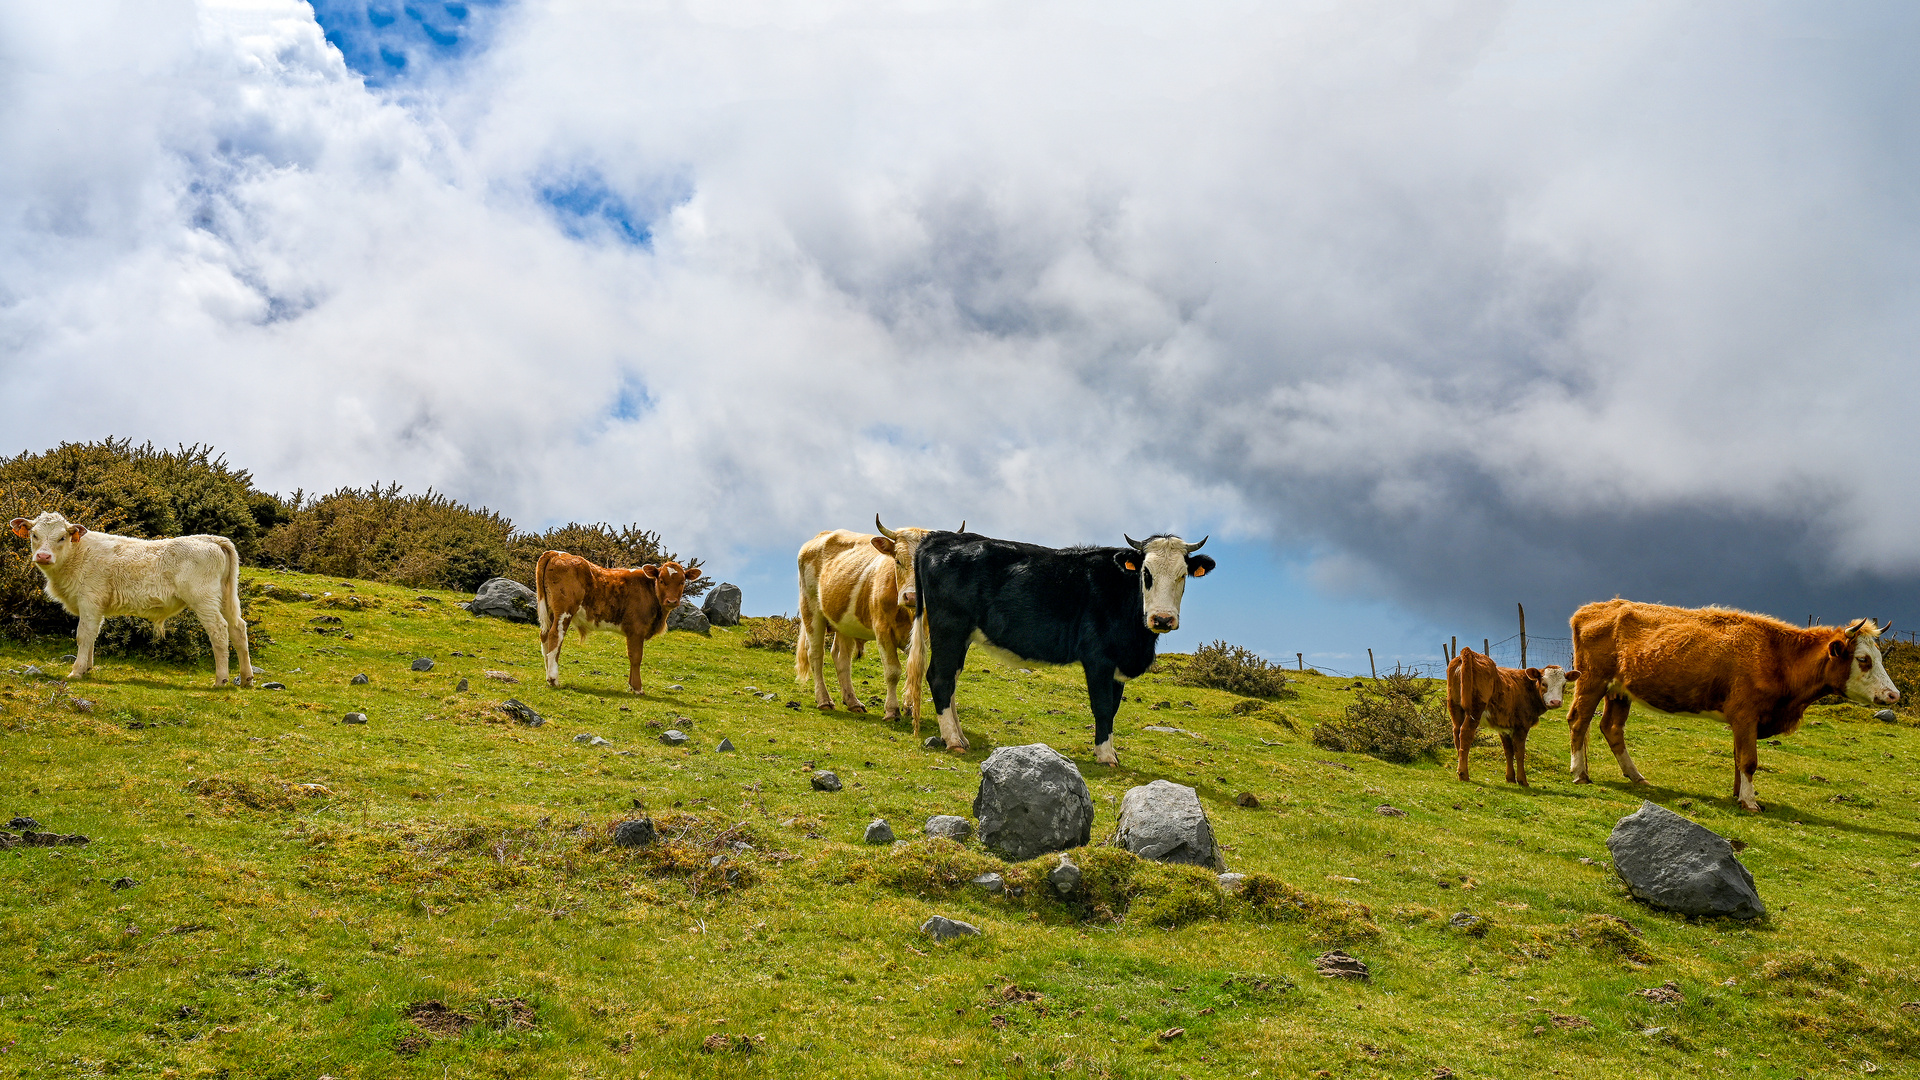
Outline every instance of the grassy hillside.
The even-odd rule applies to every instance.
[[[1306,733],[1352,699],[1353,681],[1308,676],[1298,699],[1236,718],[1233,695],[1137,679],[1119,721],[1120,769],[1095,767],[1078,669],[1022,674],[981,658],[962,676],[962,715],[977,750],[963,758],[921,748],[905,724],[805,707],[787,655],[742,648],[743,632],[668,636],[648,647],[646,697],[625,692],[622,641],[607,634],[567,648],[562,689],[545,688],[533,629],[469,617],[451,594],[249,571],[265,643],[255,656],[286,690],[214,691],[209,670],[112,659],[74,686],[18,673],[28,663],[60,676],[63,642],[0,649],[0,812],[93,838],[88,846],[0,851],[0,1076],[360,1077],[871,1076],[1446,1076],[1905,1075],[1920,1044],[1920,987],[1915,978],[1916,730],[1876,723],[1851,705],[1818,708],[1801,734],[1763,748],[1758,818],[1731,804],[1730,738],[1713,724],[1637,714],[1628,730],[1637,761],[1659,787],[1628,791],[1600,748],[1591,787],[1566,783],[1563,728],[1550,718],[1533,739],[1532,791],[1501,785],[1498,746],[1478,752],[1471,786],[1437,763],[1400,766],[1314,749]],[[1128,787],[1164,777],[1199,789],[1234,870],[1271,874],[1252,899],[1223,899],[1198,872],[1137,863],[1108,849],[1076,853],[1094,895],[1068,905],[1039,884],[1051,859],[1008,869],[977,849],[918,838],[929,814],[966,813],[991,746],[1046,740],[1079,762],[1095,794],[1098,842]],[[1773,917],[1756,925],[1663,916],[1628,899],[1608,868],[1604,836],[1645,795],[1740,841]],[[607,829],[642,803],[669,842],[637,852],[610,846]],[[1370,984],[1319,979],[1310,959],[1338,945],[1371,965]],[[915,932],[931,913],[975,922],[985,936],[941,946]],[[1022,895],[991,898],[965,883],[999,866]],[[910,842],[890,850],[858,842],[876,815]],[[513,695],[549,718],[538,728],[513,723],[495,707]],[[812,792],[812,767],[835,769],[846,790]],[[1634,992],[1672,983],[1685,1000],[1662,1005]],[[692,732],[686,749],[657,741],[669,725]],[[1481,917],[1480,934],[1448,925],[1461,910]]]

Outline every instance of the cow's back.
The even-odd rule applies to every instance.
[[[801,581],[823,616],[838,630],[867,638],[859,630],[877,626],[877,619],[893,619],[896,613],[892,600],[897,594],[896,560],[873,546],[873,536],[846,530],[832,530],[818,534],[800,550]]]
[[[1468,649],[1461,649],[1450,663],[1447,672],[1447,691],[1449,704],[1458,706],[1467,713],[1477,717],[1484,713],[1493,702],[1502,681],[1502,673],[1496,664],[1488,657]]]
[[[48,575],[48,594],[73,612],[84,602],[107,615],[152,615],[180,611],[183,599],[220,595],[228,561],[226,551],[232,544],[221,536],[195,535],[153,540],[90,531],[79,538],[78,549],[60,575]]]
[[[1676,713],[1716,713],[1737,684],[1743,681],[1771,684],[1778,681],[1778,658],[1773,643],[1776,620],[1746,612],[1717,608],[1692,609],[1615,600],[1581,607],[1573,617],[1574,661],[1583,682],[1592,677],[1611,694],[1623,693],[1661,710]]]

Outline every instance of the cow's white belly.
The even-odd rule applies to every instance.
[[[607,631],[624,635],[624,628],[621,624],[594,620],[585,616],[584,612],[576,612],[570,619],[567,628],[582,634],[597,631]]]
[[[1042,661],[1029,659],[994,643],[980,630],[976,628],[970,638],[970,645],[1006,666],[1014,667],[1023,666],[1061,666]]]

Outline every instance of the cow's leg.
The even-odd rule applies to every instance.
[[[214,655],[216,687],[226,685],[229,675],[229,635],[226,621],[221,612],[218,598],[209,598],[193,609],[208,637]]]
[[[93,666],[95,643],[103,621],[102,615],[97,611],[82,607],[77,628],[76,659],[68,678],[79,678],[85,676]]]
[[[551,615],[547,625],[542,631],[541,640],[545,669],[545,675],[550,687],[557,688],[558,683],[560,654],[568,627],[572,620],[572,613],[556,613]]]
[[[1113,666],[1082,663],[1088,688],[1090,706],[1094,720],[1094,755],[1097,763],[1110,766],[1118,766],[1117,752],[1113,744],[1113,722],[1124,693],[1124,682]]]
[[[1526,744],[1530,729],[1526,727],[1520,727],[1515,730],[1513,737],[1513,769],[1516,774],[1513,778],[1520,786],[1530,786],[1527,778],[1526,765]]]
[[[851,668],[858,642],[848,634],[836,634],[833,655],[843,705],[848,712],[863,713],[867,710],[856,697],[851,680]]]
[[[886,691],[883,719],[890,722],[899,720],[901,708],[899,693],[899,684],[903,666],[898,655],[900,643],[889,628],[882,628],[877,631],[876,644],[883,667]]]
[[[1733,726],[1735,749],[1735,797],[1740,806],[1748,812],[1759,813],[1763,809],[1756,799],[1754,780],[1757,764],[1757,725],[1749,721],[1734,721]]]
[[[246,622],[235,593],[229,592],[221,597],[221,610],[238,663],[237,684],[242,687],[250,687],[252,680],[252,671]]]
[[[1633,783],[1648,783],[1635,766],[1627,750],[1624,737],[1624,727],[1630,711],[1631,699],[1623,695],[1607,697],[1601,723],[1603,735],[1619,764],[1623,775]]]
[[[637,695],[643,694],[641,670],[645,644],[645,635],[637,630],[626,635],[630,669],[628,682],[631,690]]]
[[[1570,771],[1575,784],[1590,784],[1587,757],[1589,731],[1595,709],[1603,699],[1603,690],[1598,681],[1584,674],[1576,681],[1572,704],[1567,715],[1571,741]]]
[[[832,699],[827,687],[824,673],[825,661],[825,639],[828,628],[827,620],[815,611],[808,619],[807,626],[808,662],[816,697],[816,704],[819,709],[828,710],[832,709]],[[840,635],[835,634],[835,647],[838,648]]]
[[[1477,732],[1478,718],[1469,714],[1465,708],[1457,703],[1449,701],[1448,706],[1452,721],[1457,757],[1457,776],[1460,781],[1469,781],[1469,752]]]
[[[958,672],[962,669],[969,644],[970,627],[934,630],[929,627],[929,658],[926,678],[942,737],[951,751],[965,752],[969,746],[957,717],[954,701]]]

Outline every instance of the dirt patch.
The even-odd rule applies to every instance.
[[[532,1030],[537,1024],[535,1009],[525,1000],[517,998],[488,999],[485,1008],[486,1018],[491,1025],[505,1030],[518,1031]]]
[[[407,1004],[401,1011],[416,1027],[433,1036],[443,1038],[458,1038],[479,1021],[476,1017],[451,1009],[439,1000],[428,1000]]]

